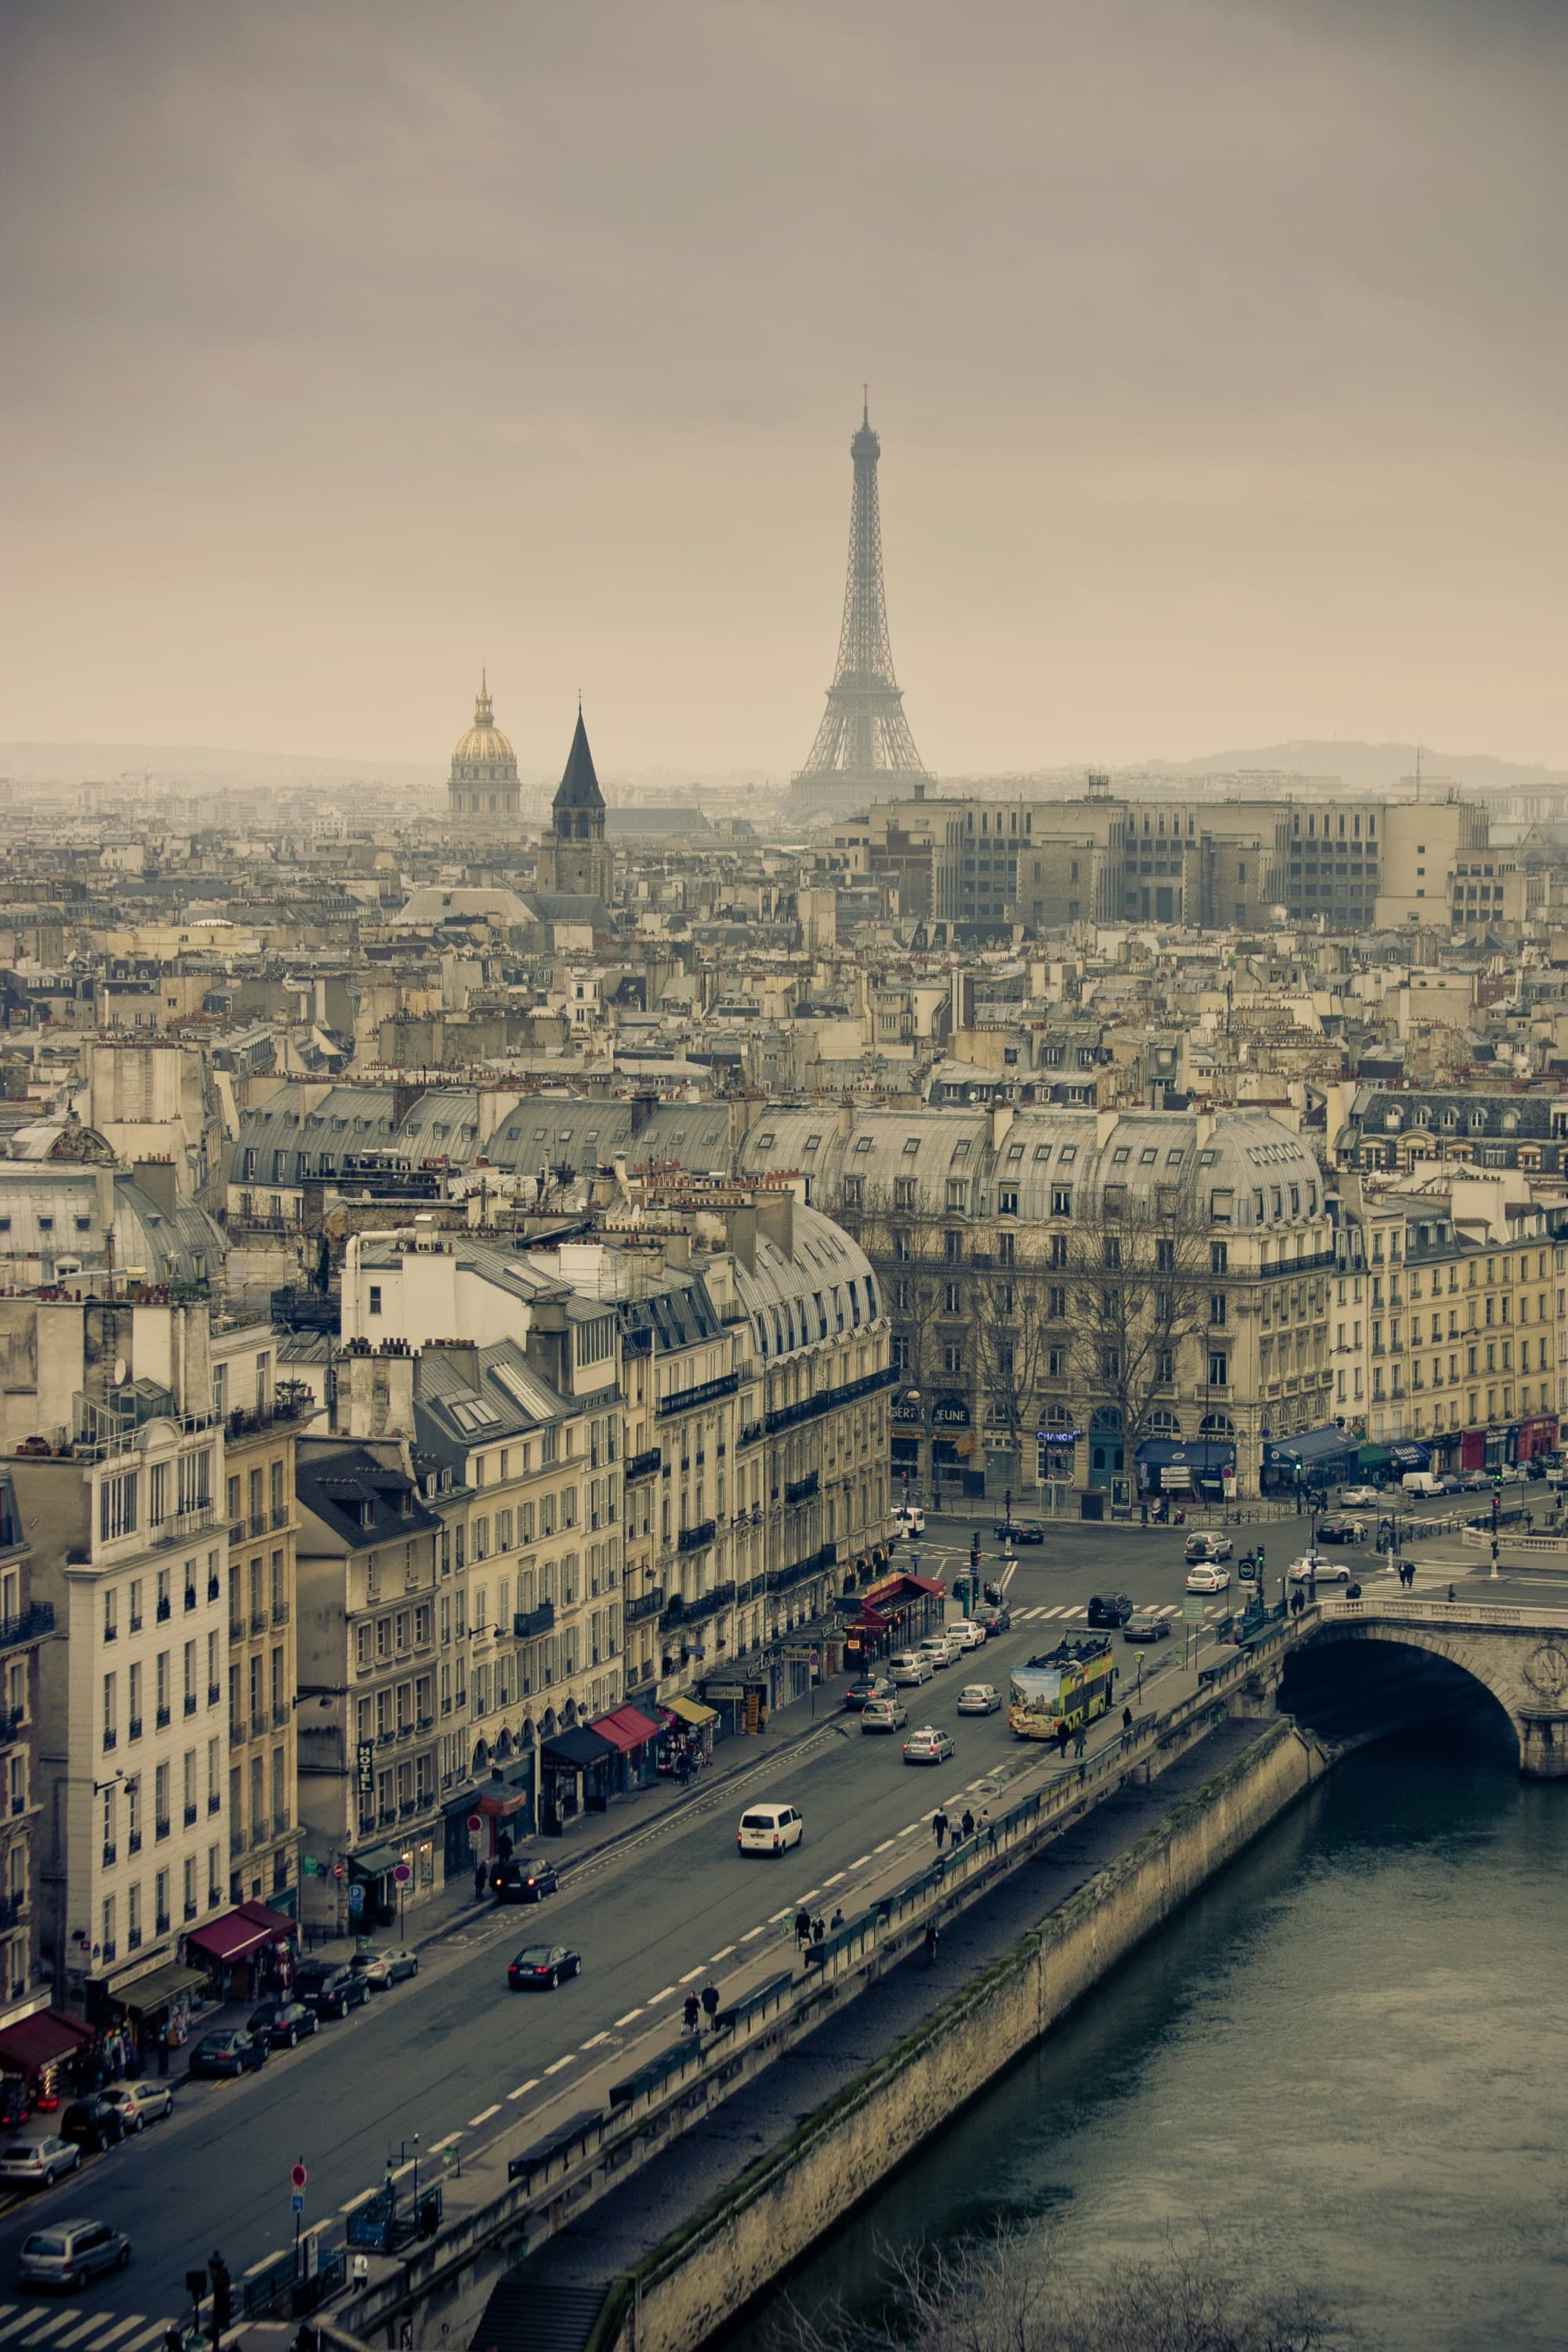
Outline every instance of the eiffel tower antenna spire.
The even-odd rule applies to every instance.
[[[827,692],[826,708],[807,760],[792,782],[791,803],[793,813],[843,814],[874,798],[916,793],[931,782],[912,739],[894,672],[884,593],[877,470],[880,451],[879,438],[868,423],[868,385],[863,387],[863,422],[851,439],[853,479],[849,551],[843,616],[835,678]]]

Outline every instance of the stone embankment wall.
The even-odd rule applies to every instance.
[[[591,2352],[693,2352],[842,2220],[860,2199],[1047,2031],[1070,2006],[1329,1769],[1334,1755],[1288,1722],[1276,1722],[1110,1866],[1098,1874],[1008,1953],[923,2021],[919,2030],[817,2112],[616,2287],[592,2337]]]

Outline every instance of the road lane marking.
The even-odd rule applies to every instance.
[[[772,1925],[779,1924],[792,1917],[795,1906],[789,1906],[771,1916],[767,1924]]]
[[[500,2103],[494,2103],[468,2120],[468,2128],[476,2128],[500,2112]]]
[[[574,2061],[575,2053],[568,2053],[544,2070],[546,2076],[552,2075],[569,2066]]]
[[[821,1892],[820,1886],[815,1886],[804,1895],[799,1900],[802,1906],[808,1904]]]
[[[447,2148],[457,2145],[461,2137],[459,2132],[454,2131],[434,2144],[431,2150],[431,2154],[439,2154]]]
[[[774,1923],[769,1922],[755,1927],[742,1936],[740,1940],[742,1944],[753,1940],[766,1933],[767,1926]]]
[[[114,2339],[144,2324],[146,2315],[142,2314],[132,2314],[108,2330],[99,2340],[100,2347],[106,2347],[113,2343]],[[374,2195],[376,2191],[367,2190],[365,2196]]]
[[[530,2078],[507,2095],[508,2102],[515,2101],[538,2086],[540,2078]]]
[[[699,1966],[680,1978],[679,1981],[681,1985],[689,1983],[704,1974],[704,1967]]]
[[[627,2026],[645,2011],[639,2005],[614,2021],[616,2029],[622,2029]]]
[[[874,1851],[879,1854],[889,1851],[895,1843],[894,1838],[890,1838],[878,1846]]]
[[[340,2206],[339,2210],[341,2214],[348,2214],[357,2209],[379,2192],[373,2189],[367,2189]]]
[[[1057,1606],[1036,1612],[1028,1612],[1032,1614],[1038,1614],[1047,1618],[1057,1618],[1066,1613],[1066,1604],[1058,1604]]]
[[[77,2337],[90,2332],[100,2325],[102,2315],[95,2313],[85,2319],[79,2320],[70,2328],[63,2332],[58,2340],[59,2346],[65,2346]],[[5,2306],[0,2306],[0,2313],[5,2312]]]
[[[711,1956],[710,1965],[717,1964],[731,1955],[736,1949],[735,1944],[731,1943]]]
[[[900,1838],[916,1833],[926,1826],[923,1822],[917,1822],[908,1825],[897,1834]]]
[[[840,1871],[834,1874],[824,1882],[825,1889],[835,1885],[842,1881],[847,1874],[847,1871]]]
[[[67,2325],[72,2315],[68,2310],[58,2312],[39,2324],[30,2324],[25,2333],[15,2339],[18,2342],[33,2343],[42,2341]]]
[[[672,1984],[652,1996],[647,2005],[650,2007],[665,2000],[673,1996],[677,1990],[676,1986]]]
[[[872,1856],[868,1853],[857,1859],[849,1867],[854,1870],[868,1865]]]
[[[1016,1559],[1008,1563],[1002,1579],[1002,1584],[1004,1591],[1011,1581],[1018,1565]]]
[[[602,2031],[580,2046],[584,2052],[592,2050],[608,2042],[610,2038],[609,2031]]]
[[[127,2338],[121,2348],[121,2352],[144,2352],[144,2348],[162,2336],[166,2331],[171,2323],[165,2319],[156,2320],[140,2335]]]

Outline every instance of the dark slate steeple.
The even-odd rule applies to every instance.
[[[575,730],[563,775],[552,803],[557,835],[563,838],[584,838],[603,836],[605,802],[596,776],[580,705]],[[576,824],[562,821],[575,814]]]

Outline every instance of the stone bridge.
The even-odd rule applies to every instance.
[[[1488,1691],[1510,1717],[1517,1740],[1521,1774],[1530,1778],[1568,1779],[1568,1601],[1560,1608],[1516,1607],[1389,1597],[1321,1601],[1303,1614],[1289,1653],[1303,1665],[1332,1645],[1392,1645],[1440,1659]]]

